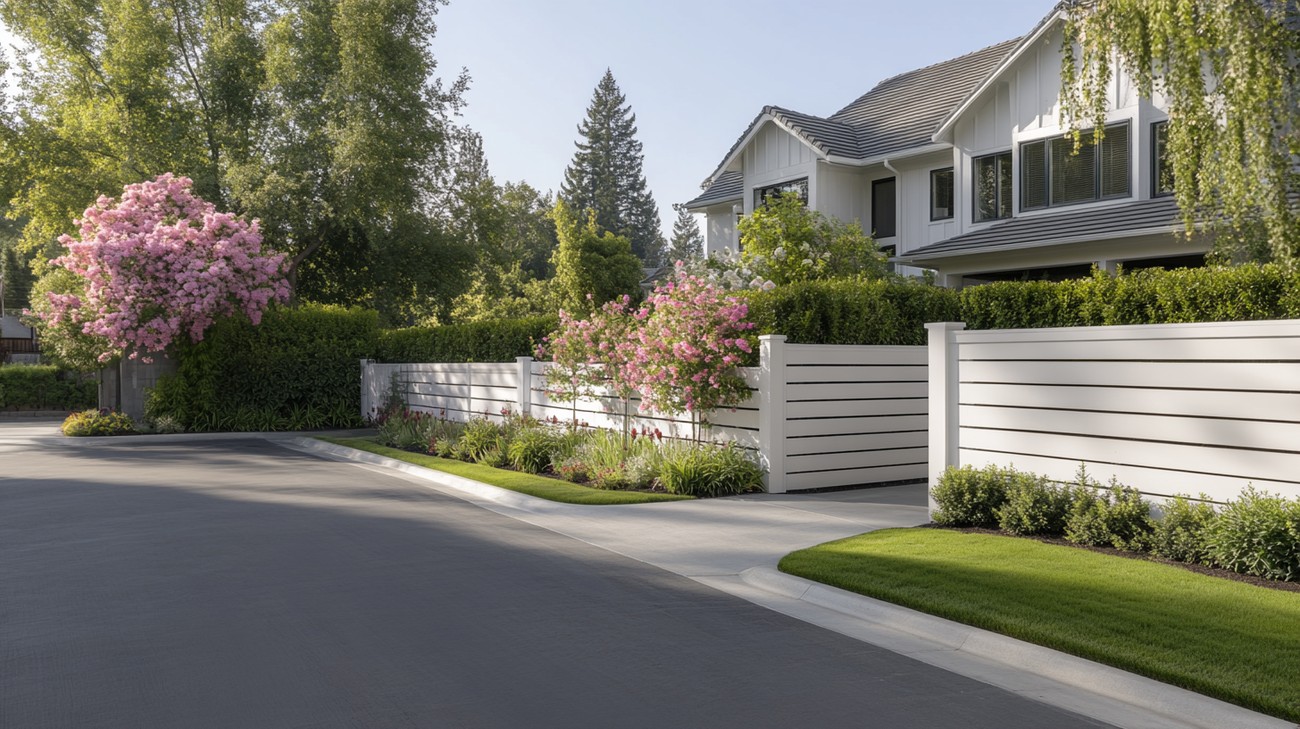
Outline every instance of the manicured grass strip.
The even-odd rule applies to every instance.
[[[392,458],[423,467],[467,478],[524,494],[563,503],[595,505],[636,504],[692,499],[692,497],[658,493],[602,490],[526,473],[499,469],[483,465],[413,453],[380,445],[372,438],[341,438],[319,437],[320,440]]]
[[[932,529],[897,529],[874,532],[793,552],[779,563],[785,572],[1088,658],[1292,721],[1300,721],[1300,595],[1198,574],[1168,565],[1010,537]]]

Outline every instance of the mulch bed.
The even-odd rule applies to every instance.
[[[1126,551],[1108,547],[1098,547],[1076,544],[1060,537],[1033,536],[1017,538],[1030,539],[1044,543],[1091,551],[1129,559],[1143,560],[1172,566],[1208,576],[1242,582],[1269,589],[1300,593],[1300,582],[1288,582],[1266,579],[1250,575],[1245,575],[1221,568],[1166,559],[1146,553]],[[950,527],[929,523],[922,527],[960,532],[1015,537],[999,530],[971,527]]]

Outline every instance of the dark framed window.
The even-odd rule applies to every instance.
[[[890,178],[873,181],[872,186],[871,210],[872,233],[875,238],[887,238],[896,236],[897,209],[896,186],[896,178]]]
[[[974,222],[979,222],[1012,217],[1012,168],[1011,153],[1008,151],[973,159]]]
[[[1029,210],[1130,196],[1131,146],[1129,122],[1106,126],[1101,144],[1095,143],[1092,130],[1082,131],[1079,154],[1073,154],[1074,144],[1072,137],[1057,137],[1022,143],[1020,156],[1021,181],[1021,210]]]
[[[1174,190],[1173,170],[1167,156],[1167,144],[1168,122],[1163,121],[1152,124],[1152,197],[1172,195]]]
[[[754,205],[755,209],[764,205],[771,198],[789,192],[796,192],[806,206],[808,202],[808,178],[800,178],[760,188],[754,189]]]
[[[954,217],[954,169],[950,167],[945,169],[932,170],[930,174],[930,221],[950,219]]]

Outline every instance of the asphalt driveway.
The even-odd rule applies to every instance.
[[[1096,727],[1098,723],[752,605],[691,580],[381,473],[318,458],[257,440],[73,448],[52,440],[0,430],[0,727],[925,727]]]

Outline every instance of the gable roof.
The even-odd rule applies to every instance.
[[[772,105],[765,106],[747,127],[704,183],[705,187],[719,183],[727,168],[764,123],[774,123],[810,147],[822,158],[844,163],[867,163],[909,150],[931,146],[934,132],[956,105],[966,98],[1021,40],[1014,39],[946,61],[895,76],[880,82],[873,89],[829,117],[819,117]]]

